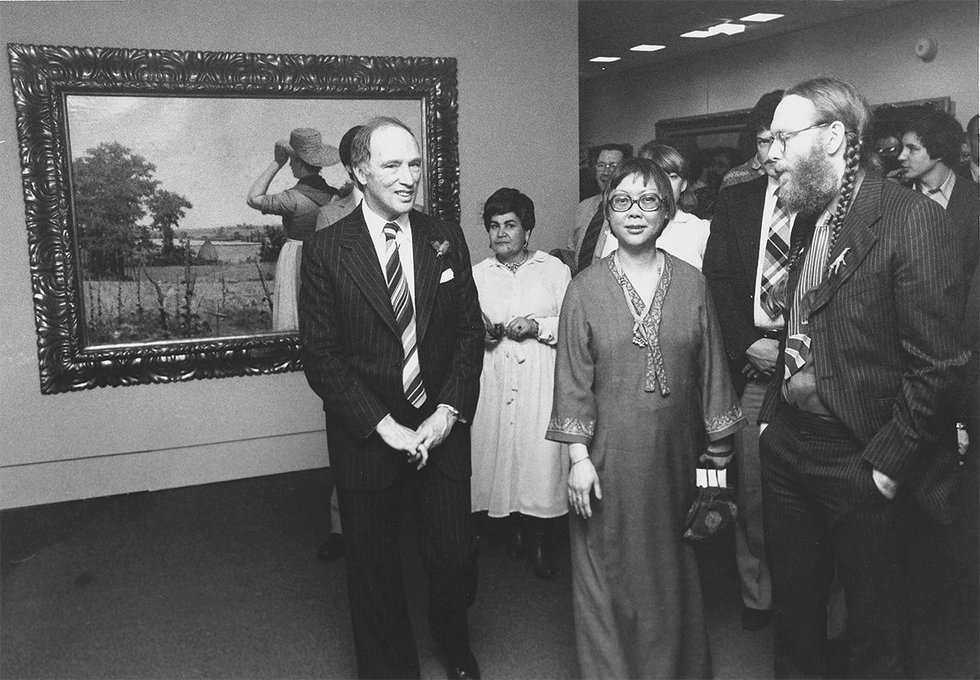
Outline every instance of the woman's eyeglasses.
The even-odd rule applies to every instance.
[[[661,209],[664,204],[664,200],[661,196],[654,194],[645,194],[636,199],[624,194],[615,194],[608,199],[608,204],[611,210],[618,212],[627,212],[635,203],[643,212],[654,212]]]

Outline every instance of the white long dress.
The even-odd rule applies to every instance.
[[[484,315],[493,323],[507,324],[516,317],[524,316],[536,320],[540,328],[537,340],[530,339],[519,342],[505,338],[496,346],[485,351],[480,396],[472,427],[472,507],[474,511],[487,511],[491,517],[504,517],[515,511],[544,519],[567,513],[566,483],[568,464],[562,445],[545,439],[552,406],[558,316],[570,277],[569,269],[559,259],[535,250],[514,274],[492,257],[474,265],[473,273]]]

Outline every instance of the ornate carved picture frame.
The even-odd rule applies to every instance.
[[[236,217],[259,166],[236,172],[229,147],[240,143],[261,149],[263,164],[272,158],[272,140],[308,123],[293,119],[303,110],[314,128],[327,117],[346,128],[374,115],[402,115],[419,138],[425,165],[421,201],[429,214],[459,222],[456,60],[451,58],[338,56],[202,52],[9,44],[8,48],[19,142],[42,394],[103,387],[286,372],[301,368],[297,333],[260,328],[243,332],[230,319],[242,310],[205,304],[192,267],[203,267],[204,250],[213,258],[208,274],[220,279],[222,306],[237,294],[218,260],[221,243],[203,247],[204,236],[226,228],[236,233],[226,249],[252,253],[237,265],[251,271],[257,299],[244,301],[256,315],[269,295],[258,253],[269,241]],[[136,122],[175,104],[188,116],[171,116],[163,124],[184,150],[193,148],[192,167],[204,166],[216,156],[227,160],[223,172],[194,178],[195,185],[219,191],[219,175],[230,175],[237,184],[224,200],[228,214],[212,218],[197,240],[185,239],[184,262],[170,263],[187,271],[169,298],[140,255],[140,269],[118,265],[116,275],[93,275],[93,271],[112,269],[101,249],[95,257],[91,206],[102,193],[91,191],[83,196],[81,186],[106,187],[114,175],[92,171],[92,166],[106,167],[106,157],[138,166],[147,187],[162,187],[188,179],[165,179],[165,167],[175,166],[173,147],[159,141],[152,154],[115,140],[122,129],[137,130],[137,123],[119,123],[108,112],[123,110]],[[153,252],[160,208],[128,205],[145,244]],[[163,317],[164,337],[132,330],[145,315]],[[222,115],[228,143],[205,127],[186,122]],[[277,124],[256,129],[243,122],[258,110],[273,112]],[[164,190],[177,203],[172,214],[185,218],[196,198]],[[325,133],[323,141],[335,146],[340,141]],[[88,141],[105,139],[94,149]]]

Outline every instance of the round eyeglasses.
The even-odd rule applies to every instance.
[[[661,196],[654,194],[645,194],[636,199],[624,194],[615,194],[608,199],[608,204],[611,210],[618,212],[627,212],[635,203],[643,212],[654,212],[660,210],[664,204],[664,200]]]

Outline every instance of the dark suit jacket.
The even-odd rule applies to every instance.
[[[863,460],[899,482],[930,515],[943,522],[952,519],[949,504],[958,465],[951,405],[958,372],[969,356],[957,332],[964,291],[955,240],[949,238],[948,216],[937,203],[870,172],[863,181],[829,258],[832,263],[846,250],[842,266],[810,294],[812,311],[809,320],[819,397],[864,445]],[[781,398],[781,379],[772,382],[759,421],[770,421]],[[795,290],[801,267],[796,268],[789,279],[789,291]]]
[[[300,336],[304,368],[309,384],[322,399],[326,416],[329,451],[336,482],[343,489],[375,489],[390,485],[406,465],[405,457],[394,453],[373,430],[388,412],[401,424],[414,428],[441,403],[455,407],[467,422],[472,420],[479,392],[479,378],[482,367],[484,327],[466,244],[460,227],[413,210],[410,214],[415,266],[415,307],[419,360],[428,401],[418,410],[405,399],[402,383],[403,348],[383,274],[360,207],[329,228],[317,231],[302,248],[301,287],[299,300]],[[430,461],[452,479],[465,480],[470,476],[470,427],[458,422],[444,443],[430,452]],[[448,241],[449,250],[439,257],[432,243]]]
[[[980,225],[980,189],[968,178],[957,175],[953,189],[946,209],[953,232],[957,238],[959,251],[963,257],[964,274],[970,277],[978,264],[978,225]]]

